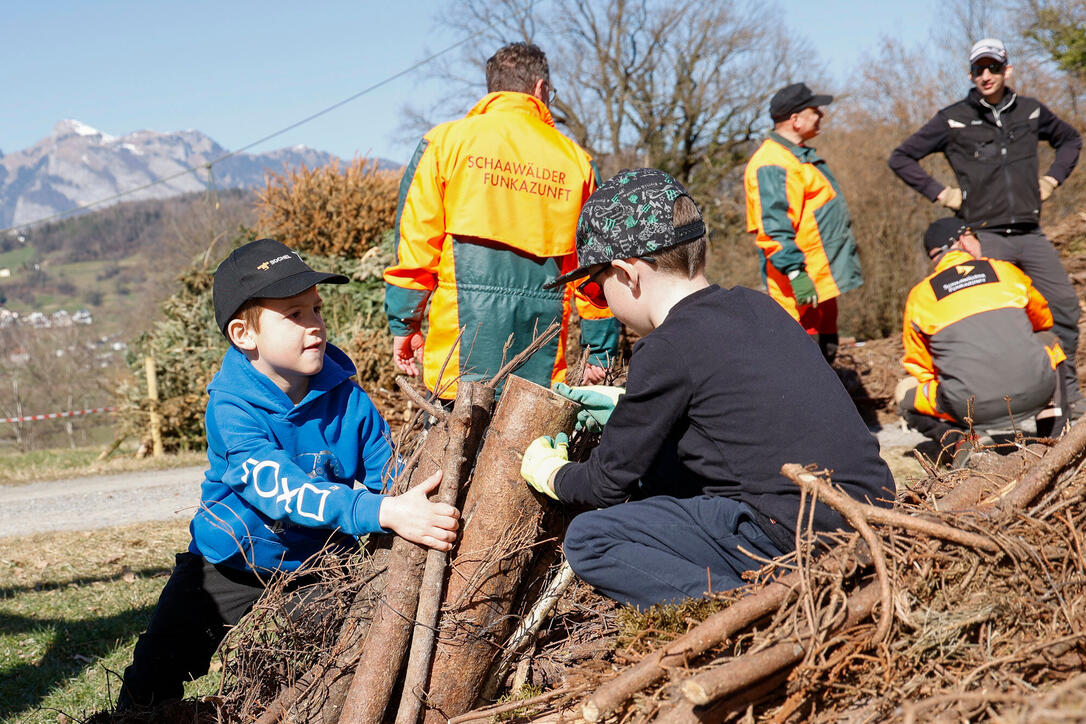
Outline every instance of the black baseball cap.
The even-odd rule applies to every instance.
[[[225,336],[227,325],[241,307],[250,299],[263,298],[287,298],[301,293],[319,283],[343,284],[350,280],[341,274],[318,272],[309,267],[296,252],[279,241],[266,238],[250,242],[233,251],[219,266],[214,276],[213,295],[216,323]]]
[[[578,268],[543,286],[549,288],[586,276],[591,267],[618,259],[646,256],[654,252],[699,239],[706,234],[706,226],[701,219],[679,227],[673,225],[674,202],[681,196],[689,197],[687,190],[675,179],[664,171],[651,168],[622,170],[597,189],[586,201],[579,216],[576,233]]]
[[[773,120],[778,122],[784,120],[808,107],[826,106],[832,102],[834,96],[825,94],[815,95],[805,83],[794,83],[777,91],[771,99],[770,104],[770,115]]]
[[[969,230],[969,225],[956,217],[944,217],[932,222],[924,233],[922,239],[923,247],[930,257],[932,251],[942,251],[948,248],[958,241],[962,234]]]

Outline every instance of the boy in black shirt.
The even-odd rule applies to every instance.
[[[761,567],[758,558],[773,558],[793,549],[801,490],[779,472],[784,463],[814,464],[831,470],[833,482],[857,500],[886,505],[893,498],[894,482],[871,435],[837,377],[803,329],[768,296],[745,288],[721,289],[703,275],[707,232],[696,205],[679,183],[658,169],[621,171],[587,200],[577,227],[579,269],[553,282],[588,276],[580,288],[642,337],[634,346],[626,389],[565,388],[604,428],[601,442],[585,463],[569,463],[563,439],[539,438],[525,451],[521,473],[534,489],[560,501],[603,508],[577,515],[566,534],[565,549],[572,570],[607,596],[641,607],[741,586],[743,572]],[[833,530],[845,524],[836,512],[819,503],[813,516],[816,530]]]

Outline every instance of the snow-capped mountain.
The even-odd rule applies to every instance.
[[[27,149],[0,156],[0,228],[28,223],[134,189],[140,189],[117,200],[161,198],[208,188],[208,173],[204,165],[228,152],[211,138],[196,130],[161,133],[143,130],[117,137],[106,134],[75,120],[61,120],[50,135]],[[213,165],[213,182],[217,188],[263,187],[265,170],[278,171],[304,163],[309,167],[324,165],[336,157],[301,145],[259,154],[240,153]],[[154,180],[173,177],[163,183],[150,185]],[[186,167],[197,168],[197,172],[185,172]],[[93,208],[102,208],[112,202],[105,202]]]

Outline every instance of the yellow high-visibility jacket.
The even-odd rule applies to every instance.
[[[553,321],[563,325],[559,337],[534,355],[517,373],[544,386],[565,379],[566,336],[574,286],[545,291],[543,284],[576,267],[575,226],[582,205],[597,185],[590,157],[577,144],[557,131],[547,106],[533,96],[514,92],[495,92],[483,97],[465,118],[438,125],[423,138],[402,178],[396,222],[397,262],[386,270],[386,311],[394,336],[420,331],[427,301],[430,305],[423,363],[425,385],[447,400],[456,395],[456,378],[477,379],[492,376],[506,360],[521,351]],[[577,295],[583,344],[594,349],[593,363],[604,364],[617,353],[618,325],[607,310],[599,310]]]
[[[1050,400],[1056,385],[1055,367],[1067,357],[1056,341],[1048,345],[1033,332],[1050,328],[1054,322],[1046,301],[1023,272],[1009,262],[979,257],[954,249],[941,258],[932,273],[913,288],[908,296],[904,313],[903,337],[905,369],[919,382],[912,405],[919,412],[944,419],[960,421],[968,414],[971,398],[973,422],[982,423],[1008,416],[1006,396],[1010,396],[1014,414],[1036,411]]]
[[[788,274],[794,270],[805,270],[815,285],[818,301],[827,301],[863,284],[856,242],[851,227],[851,217],[836,180],[825,163],[811,147],[796,145],[773,131],[748,162],[744,179],[747,213],[747,230],[756,235],[755,242],[763,254],[761,272],[769,294],[798,321],[799,315]]]

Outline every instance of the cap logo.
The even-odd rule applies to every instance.
[[[266,271],[276,264],[280,262],[291,258],[291,256],[298,256],[299,260],[301,258],[295,253],[293,254],[285,254],[273,259],[265,261],[260,264],[256,267],[259,270]]]

